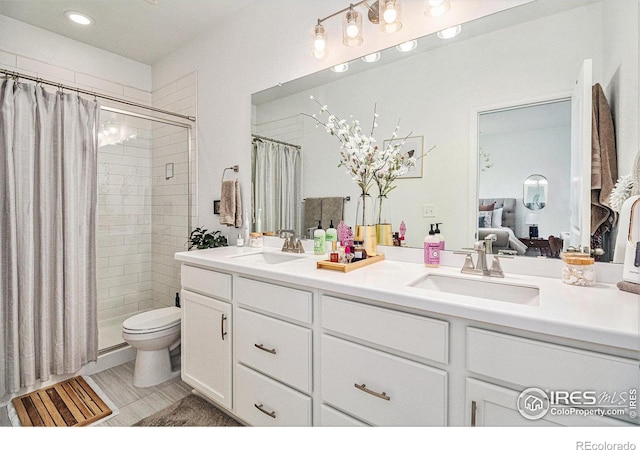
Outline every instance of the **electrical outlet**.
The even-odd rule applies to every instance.
[[[435,205],[423,205],[423,217],[427,218],[430,217],[436,217],[436,209]]]

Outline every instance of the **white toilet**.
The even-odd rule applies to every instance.
[[[123,322],[122,335],[124,339],[129,345],[137,350],[133,382],[135,387],[147,387],[156,385],[179,374],[172,371],[170,352],[180,344],[181,321],[181,310],[177,307],[167,307],[141,313],[127,319]]]

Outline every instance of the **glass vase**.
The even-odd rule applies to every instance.
[[[374,216],[376,223],[377,245],[393,245],[393,233],[391,220],[391,216],[389,210],[389,201],[386,195],[379,195],[375,202]]]
[[[374,218],[374,202],[372,197],[368,193],[363,193],[358,198],[356,209],[355,234],[354,241],[362,241],[368,256],[377,256],[377,247],[376,226]]]

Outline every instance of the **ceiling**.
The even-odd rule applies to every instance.
[[[153,64],[180,47],[193,40],[200,33],[223,22],[239,12],[255,0],[28,0],[0,0],[0,14],[67,37],[148,65]],[[72,23],[63,15],[68,9],[88,14],[96,23],[86,27]]]

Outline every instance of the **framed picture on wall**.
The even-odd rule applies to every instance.
[[[416,165],[405,174],[398,177],[398,179],[417,178],[422,178],[423,168],[423,136],[412,136],[407,138],[403,147],[402,152],[414,157],[417,159]],[[383,143],[385,149],[390,142],[392,141],[390,140],[385,140]],[[398,142],[398,140],[394,140],[394,142]]]

